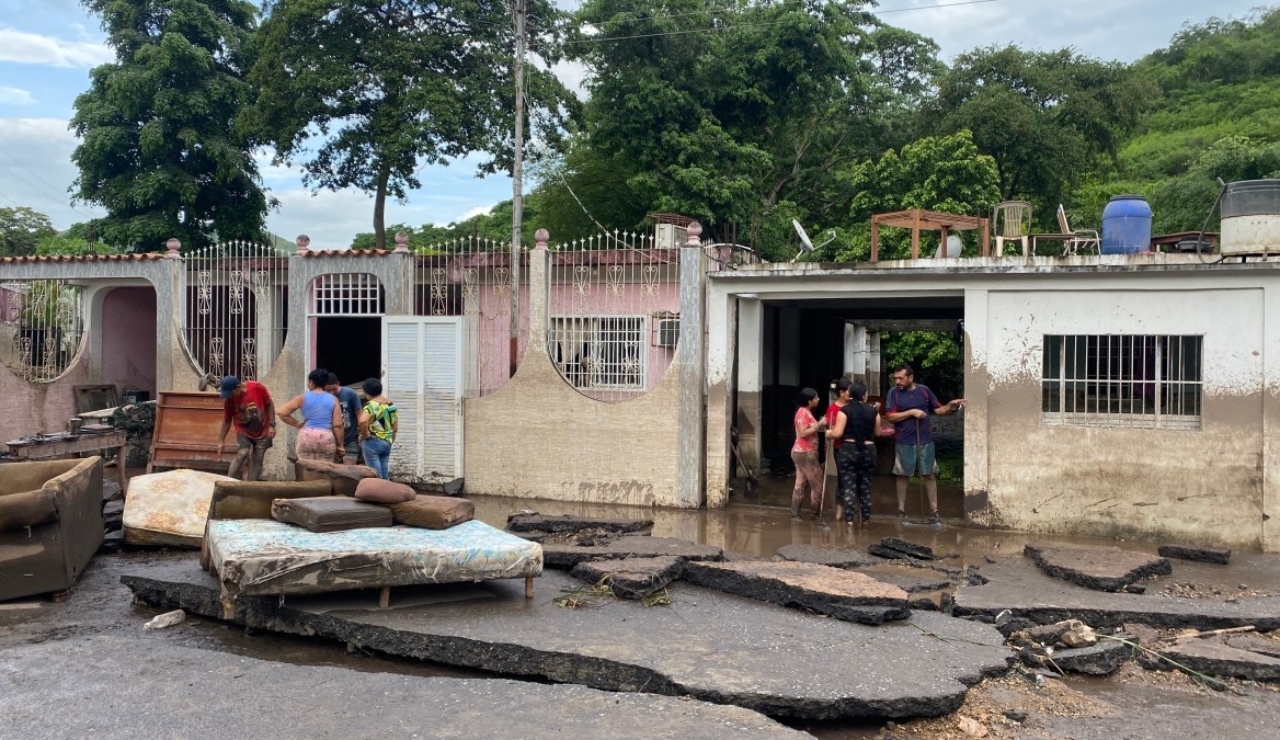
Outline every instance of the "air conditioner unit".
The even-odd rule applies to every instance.
[[[674,224],[664,223],[656,224],[655,241],[655,247],[662,249],[674,249],[683,246],[688,237],[687,229]]]
[[[680,322],[679,318],[657,319],[655,342],[655,346],[670,348],[678,346],[680,330]]]

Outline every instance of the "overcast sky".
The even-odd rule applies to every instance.
[[[66,191],[77,174],[69,157],[77,142],[67,127],[75,97],[88,88],[88,73],[91,67],[114,59],[97,21],[74,0],[0,0],[0,207],[25,205],[47,214],[59,229],[102,213],[99,208],[71,205]],[[968,0],[881,0],[880,11],[884,20],[936,39],[945,58],[978,46],[1013,43],[1029,48],[1048,49],[1070,46],[1089,56],[1129,62],[1163,46],[1184,23],[1246,14],[1260,0]],[[265,184],[283,206],[268,217],[269,230],[289,238],[308,232],[314,247],[345,247],[357,232],[371,231],[372,199],[357,191],[308,193],[297,172],[269,166],[269,153],[260,157]],[[420,174],[423,184],[404,204],[388,201],[387,223],[450,223],[482,211],[512,196],[509,177],[476,178],[474,162],[460,161],[448,167],[425,167]],[[565,76],[575,82],[579,76],[570,71]]]

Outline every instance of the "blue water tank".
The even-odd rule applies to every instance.
[[[1133,254],[1148,251],[1150,247],[1152,223],[1152,211],[1145,198],[1139,195],[1118,195],[1112,197],[1102,213],[1101,254]]]

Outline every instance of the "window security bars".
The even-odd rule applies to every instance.
[[[1042,381],[1042,423],[1051,426],[1071,426],[1199,430],[1202,423],[1203,385],[1203,337],[1194,335],[1046,335],[1044,339]]]
[[[551,336],[553,357],[564,378],[576,388],[584,390],[607,391],[641,391],[645,390],[647,349],[644,317],[616,317],[589,316],[585,317],[557,317],[551,321]]]
[[[566,382],[593,399],[608,401],[628,400],[654,387],[674,359],[677,344],[670,332],[660,336],[657,327],[679,317],[679,274],[681,250],[668,240],[669,247],[652,234],[613,232],[561,245],[551,250],[547,350]]]
[[[0,283],[0,358],[20,377],[29,382],[45,382],[53,380],[64,373],[76,356],[83,338],[82,288],[63,280],[35,280]]]
[[[233,241],[219,244],[185,255],[187,286],[184,338],[192,359],[204,373],[215,377],[230,374],[246,379],[256,379],[265,376],[283,347],[286,331],[286,311],[288,287],[288,254],[271,246],[247,241]]]
[[[382,316],[385,312],[384,294],[379,280],[375,275],[364,273],[338,273],[321,275],[313,281],[308,316],[345,316],[349,317],[370,316]]]

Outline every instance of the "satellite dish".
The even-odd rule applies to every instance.
[[[829,231],[827,239],[821,243],[815,246],[809,237],[806,231],[797,219],[793,219],[792,223],[801,241],[801,247],[800,252],[793,261],[801,255],[807,252],[811,252],[818,248],[820,248],[833,241],[836,237],[834,230]]]

